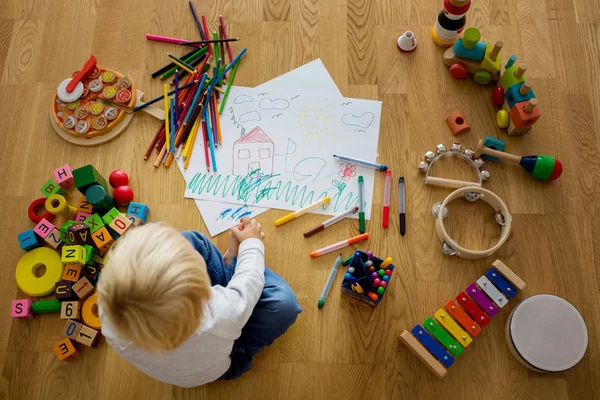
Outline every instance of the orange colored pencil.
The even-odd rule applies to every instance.
[[[154,164],[154,168],[155,166],[157,168],[160,164],[165,154],[166,150],[166,143],[164,143],[162,148],[158,155]]]
[[[220,124],[220,120],[218,112],[217,104],[216,93],[213,92],[214,96],[213,97],[213,105],[215,116],[215,121],[217,132],[217,136],[219,144],[223,143],[222,142],[222,138]]]

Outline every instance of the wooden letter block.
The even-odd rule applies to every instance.
[[[144,222],[142,223],[147,223],[149,215],[150,210],[148,206],[144,204],[140,203],[132,202],[128,205],[127,216],[134,216],[142,220]]]
[[[66,244],[74,244],[70,241],[68,228],[75,223],[74,221],[70,220],[61,226],[60,231],[61,237],[61,241]]]
[[[33,230],[37,235],[43,239],[45,239],[52,232],[55,227],[52,223],[48,221],[44,218],[42,218],[42,219],[36,226]]]
[[[98,331],[95,330],[84,325],[83,324],[77,336],[76,341],[77,342],[89,347],[93,346],[94,343],[98,336]]]
[[[139,218],[133,215],[129,215],[125,216],[131,221],[131,225],[135,227],[139,226],[144,225],[144,221],[143,221]]]
[[[60,187],[66,189],[70,187],[74,184],[74,180],[71,167],[68,165],[64,165],[54,170],[54,176],[56,180]]]
[[[80,168],[73,170],[73,174],[75,182],[75,185],[81,194],[85,195],[86,190],[91,186],[96,184],[102,186],[106,190],[108,190],[105,178],[91,165],[87,165]]]
[[[119,215],[115,217],[111,223],[109,225],[117,234],[122,235],[130,228],[131,224],[132,224],[130,220],[123,216],[124,215],[119,214]]]
[[[85,224],[90,227],[90,232],[93,233],[104,226],[104,224],[101,217],[97,214],[93,214],[84,221],[84,225]]]
[[[91,281],[96,281],[97,279],[98,274],[100,270],[99,266],[93,265],[86,265],[84,268],[83,266],[82,275],[89,279]]]
[[[73,290],[77,295],[80,299],[84,299],[92,293],[93,293],[94,289],[93,285],[90,282],[86,277],[82,277],[78,282],[73,285]]]
[[[33,230],[29,228],[29,230],[23,232],[18,235],[19,244],[22,249],[26,251],[29,251],[39,247],[43,244],[42,243]]]
[[[50,179],[44,184],[40,190],[44,195],[44,196],[48,197],[51,195],[55,194],[66,195],[66,191],[60,187],[57,183]]]
[[[30,318],[34,316],[31,312],[31,307],[32,301],[27,299],[21,300],[12,300],[11,315],[12,318]]]
[[[68,361],[72,359],[80,353],[68,337],[59,342],[53,346],[53,350],[54,350],[59,360],[64,361]]]
[[[114,207],[108,211],[103,217],[102,215],[102,219],[105,225],[109,226],[110,224],[116,216],[120,215],[120,212]]]
[[[57,249],[63,244],[60,237],[60,231],[56,228],[55,227],[45,239],[44,239],[46,243],[52,247],[52,248]]]
[[[60,281],[55,283],[55,297],[58,299],[70,299],[72,296],[72,284],[74,284],[70,281]]]
[[[75,223],[68,227],[69,235],[69,239],[73,244],[80,245],[89,245],[94,243],[91,234],[91,230],[89,226],[83,223]]]
[[[62,279],[67,281],[76,282],[78,281],[81,273],[82,268],[80,265],[76,264],[67,264],[64,269],[63,272]]]
[[[82,212],[91,214],[93,211],[93,207],[87,200],[85,196],[82,196],[79,200],[77,208],[77,212]]]
[[[89,245],[82,245],[86,251],[86,255],[85,262],[86,265],[91,265],[95,263],[95,259],[98,251],[96,248]]]
[[[539,107],[537,105],[537,99],[533,98],[526,101],[514,104],[509,113],[512,122],[516,128],[526,128],[530,127],[540,118],[541,114]]]
[[[106,257],[108,253],[108,250],[104,251],[102,250],[98,250],[98,253],[95,260],[97,264],[104,265],[106,261]]]
[[[82,223],[88,218],[93,214],[91,214],[83,212],[77,212],[74,220],[76,222]]]
[[[81,303],[78,301],[65,301],[61,305],[60,319],[80,319],[80,313]]]
[[[103,227],[98,230],[92,234],[92,238],[95,244],[99,251],[104,252],[108,251],[108,250],[114,241],[112,237],[106,228],[107,227]]]
[[[82,324],[75,321],[68,319],[63,327],[63,331],[65,335],[71,339],[76,339],[82,326],[84,326]]]
[[[62,249],[62,254],[61,261],[65,264],[77,264],[82,266],[85,265],[85,261],[86,257],[85,250],[82,246],[78,245],[65,245]]]

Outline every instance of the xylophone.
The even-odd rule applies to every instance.
[[[508,302],[512,298],[526,287],[525,282],[499,260],[495,260],[490,270],[456,296],[455,300],[451,299],[441,308],[434,313],[434,318],[428,316],[421,325],[417,324],[410,332],[404,330],[400,336],[403,343],[416,355],[440,378],[444,378],[447,374],[447,370],[471,343],[473,339]]]

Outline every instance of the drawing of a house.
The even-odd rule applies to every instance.
[[[270,175],[273,173],[274,155],[274,143],[258,125],[252,130],[235,142],[233,146],[233,175],[246,176],[252,172],[260,169],[260,174]]]

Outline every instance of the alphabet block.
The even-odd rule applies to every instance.
[[[83,324],[75,340],[77,342],[89,347],[93,346],[94,343],[98,337],[98,331],[95,330],[84,325]]]
[[[56,228],[55,227],[45,239],[44,239],[46,243],[55,249],[59,249],[59,247],[63,245],[63,244],[60,237],[60,231]]]
[[[130,220],[123,216],[124,215],[118,214],[109,225],[117,234],[122,235],[130,228],[131,224],[132,224]]]
[[[66,191],[60,187],[57,183],[50,179],[43,185],[41,189],[40,189],[43,194],[47,197],[54,194],[66,195]]]
[[[67,264],[64,269],[63,271],[62,280],[70,281],[72,282],[76,282],[78,281],[81,274],[82,266],[81,266],[77,264]]]
[[[31,318],[34,316],[31,312],[31,304],[32,304],[31,300],[25,299],[21,300],[12,300],[11,315],[12,318]]]
[[[66,244],[74,244],[70,241],[68,228],[75,223],[74,221],[70,220],[61,226],[60,231],[61,237],[61,241]]]
[[[32,250],[41,246],[42,244],[41,240],[40,240],[32,229],[30,229],[23,232],[18,235],[19,244],[22,249],[26,251]]]
[[[65,264],[77,264],[83,266],[85,262],[86,257],[85,250],[82,246],[78,245],[65,245],[62,249],[62,254],[61,261]]]
[[[144,222],[142,223],[147,223],[149,215],[150,210],[148,206],[144,204],[141,203],[131,202],[128,207],[127,213],[125,213],[129,216],[134,216],[142,220]]]
[[[82,275],[92,281],[96,281],[97,279],[98,274],[100,270],[100,267],[96,265],[86,265],[82,270]]]
[[[69,165],[64,165],[54,170],[54,176],[56,180],[60,187],[67,189],[74,184],[74,180],[72,170]]]
[[[80,317],[81,301],[64,301],[61,305],[60,319],[79,319]]]
[[[92,293],[95,289],[88,279],[86,277],[82,277],[78,282],[73,285],[73,290],[77,295],[80,299],[84,299]]]
[[[454,54],[458,57],[481,62],[484,58],[486,53],[486,43],[480,41],[474,44],[473,48],[469,49],[463,46],[463,38],[459,38],[454,45],[453,48]]]
[[[72,296],[72,284],[74,284],[70,281],[59,281],[55,283],[55,292],[54,296],[58,299],[70,299]]]
[[[87,165],[73,170],[73,174],[75,182],[75,185],[82,195],[85,195],[86,190],[93,185],[98,185],[102,186],[106,190],[108,190],[105,178],[91,165],[89,164]]]
[[[86,245],[93,244],[93,240],[91,236],[91,230],[89,226],[83,223],[75,223],[68,227],[69,237],[70,242],[77,245]]]
[[[537,99],[533,98],[529,100],[524,102],[514,104],[509,113],[512,122],[516,128],[527,128],[532,126],[540,117],[541,113],[537,104]]]
[[[86,251],[86,255],[85,264],[87,265],[91,265],[95,263],[95,259],[98,251],[96,248],[89,245],[84,245],[82,246]]]
[[[113,219],[118,215],[120,215],[120,212],[114,207],[108,211],[102,218],[104,225],[109,226]]]
[[[98,230],[92,234],[92,238],[95,244],[99,251],[104,252],[108,251],[114,240],[106,228],[107,227],[103,227]]]
[[[506,90],[505,94],[505,98],[509,108],[513,107],[515,103],[523,102],[535,97],[534,92],[529,82],[522,82],[511,86]]]
[[[79,222],[83,223],[86,219],[90,217],[92,214],[87,213],[83,212],[77,212],[77,214],[75,216],[75,222]]]
[[[106,261],[106,257],[108,253],[108,250],[102,251],[104,250],[98,250],[98,253],[95,260],[97,264],[104,265]]]
[[[136,216],[132,215],[128,215],[125,217],[131,221],[131,225],[135,227],[139,226],[144,225],[144,223],[141,219]]]
[[[77,208],[77,212],[82,212],[91,214],[93,211],[93,206],[88,202],[86,197],[82,196],[79,200]]]
[[[93,214],[84,221],[84,225],[85,224],[90,227],[90,232],[93,233],[104,226],[102,219],[99,214]]]
[[[60,361],[69,361],[78,355],[79,351],[77,349],[68,337],[59,342],[52,347],[57,356]]]
[[[76,339],[82,326],[84,326],[82,324],[75,321],[68,319],[63,327],[63,331],[65,335],[71,339]]]
[[[43,239],[45,239],[52,232],[55,227],[52,223],[48,221],[44,218],[42,218],[42,219],[36,226],[33,230],[37,235]]]

